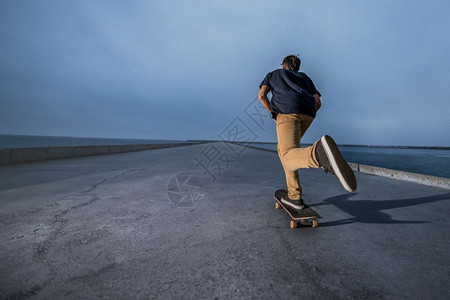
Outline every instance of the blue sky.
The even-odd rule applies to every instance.
[[[45,0],[41,1],[1,0],[0,8],[0,133],[73,136],[166,139],[219,139],[222,133],[238,121],[253,132],[258,141],[276,141],[275,124],[267,118],[261,128],[246,114],[249,104],[253,109],[259,84],[267,73],[278,67],[283,57],[289,54],[299,54],[302,59],[301,71],[308,73],[322,94],[323,107],[302,141],[313,142],[324,134],[330,134],[340,144],[424,145],[450,146],[450,40],[447,35],[450,30],[450,2],[434,0],[428,1],[284,1],[97,1]]]

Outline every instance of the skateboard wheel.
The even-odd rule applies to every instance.
[[[275,204],[275,209],[280,209],[281,207],[281,206],[277,201]]]
[[[297,227],[297,222],[295,221],[290,221],[290,228],[292,228],[292,229]]]
[[[312,220],[312,227],[314,228],[319,226],[317,225],[319,225],[317,220]]]

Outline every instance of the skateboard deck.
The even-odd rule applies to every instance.
[[[288,192],[285,190],[278,190],[274,193],[274,197],[276,201],[275,206],[276,209],[283,208],[288,214],[291,218],[290,225],[291,228],[296,228],[300,223],[300,225],[316,227],[319,225],[317,219],[322,218],[319,214],[310,207],[305,204],[305,208],[300,211],[298,211],[290,207],[284,205],[281,201],[281,197],[287,195]]]

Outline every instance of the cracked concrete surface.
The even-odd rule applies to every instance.
[[[448,284],[450,254],[449,231],[450,195],[448,191],[365,174],[357,174],[359,191],[349,195],[339,185],[334,177],[319,170],[304,170],[300,172],[306,201],[324,217],[317,228],[304,227],[290,230],[288,216],[282,211],[274,209],[273,191],[284,186],[284,175],[276,154],[249,148],[239,158],[221,142],[214,144],[234,160],[215,182],[193,159],[204,152],[205,145],[199,145],[101,156],[64,159],[0,167],[0,299],[99,299],[245,298],[380,299],[404,298],[413,299],[447,299],[450,295]],[[197,180],[179,190],[183,198],[201,195],[197,200],[178,205],[168,195],[177,192],[172,183],[184,182],[193,177]]]

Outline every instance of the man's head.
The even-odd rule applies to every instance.
[[[288,70],[298,71],[300,68],[301,61],[298,55],[289,55],[284,58],[281,65],[283,69]]]

